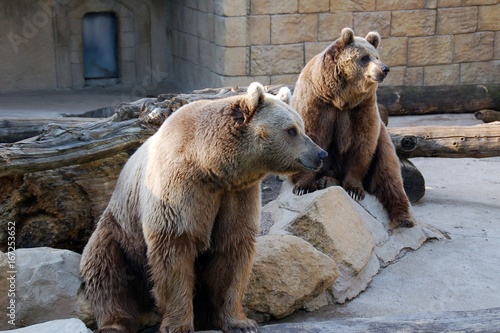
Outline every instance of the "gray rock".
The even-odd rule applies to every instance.
[[[16,286],[15,297],[16,301],[15,322],[17,327],[23,327],[53,320],[79,317],[84,320],[92,317],[87,311],[86,306],[78,301],[78,296],[82,283],[79,270],[80,255],[71,251],[48,248],[39,248],[19,249],[14,251],[16,268]],[[13,328],[10,326],[1,328]]]
[[[92,333],[92,331],[86,327],[84,323],[81,320],[74,318],[70,319],[64,319],[51,321],[22,328],[7,331],[10,333]]]

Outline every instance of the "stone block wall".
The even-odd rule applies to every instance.
[[[172,16],[173,64],[179,84],[188,89],[216,86],[246,85],[255,80],[268,84],[294,84],[305,63],[336,39],[344,27],[352,27],[356,34],[363,36],[374,29],[382,35],[381,57],[392,69],[384,85],[409,85],[418,86],[500,83],[500,0],[258,0],[172,0]]]

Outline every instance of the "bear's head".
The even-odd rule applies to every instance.
[[[281,88],[276,96],[265,92],[265,88],[259,83],[255,82],[247,88],[247,93],[240,102],[238,108],[233,108],[233,117],[239,121],[244,128],[250,140],[245,140],[252,142],[252,151],[246,155],[255,157],[251,163],[256,167],[260,166],[264,171],[281,174],[291,174],[303,171],[317,171],[328,154],[318,146],[305,134],[304,123],[299,114],[289,106],[292,98],[290,90],[286,87]]]
[[[377,48],[380,43],[380,35],[376,32],[369,32],[365,38],[354,36],[353,30],[349,28],[343,28],[340,38],[333,42],[325,51],[324,55],[325,67],[333,69],[331,75],[336,76],[337,81],[343,81],[344,84],[352,84],[362,91],[383,81],[389,72],[389,67],[380,60]]]

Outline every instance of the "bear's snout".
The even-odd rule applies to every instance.
[[[318,157],[322,162],[328,155],[328,153],[326,151],[322,150],[318,153]]]
[[[381,69],[381,70],[385,77],[388,73],[389,73],[390,69],[388,66],[384,65]]]

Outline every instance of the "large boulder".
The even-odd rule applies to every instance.
[[[45,322],[51,320],[73,318],[77,317],[85,321],[89,324],[92,323],[92,317],[87,304],[78,300],[78,295],[81,291],[82,281],[79,270],[80,254],[67,250],[47,248],[33,248],[29,249],[18,249],[14,251],[16,272],[15,277],[16,286],[15,295],[15,327],[22,327]],[[0,321],[0,329],[12,328],[13,325]]]
[[[317,250],[310,244],[300,238],[290,235],[270,235],[258,237],[257,242],[257,248],[252,273],[246,291],[244,305],[253,317],[261,321],[271,317],[277,319],[285,317],[303,306],[326,290],[338,276],[337,267],[334,261],[324,254]]]
[[[292,234],[305,240],[337,263],[339,275],[329,289],[327,295],[322,297],[324,306],[331,298],[334,302],[341,303],[356,296],[366,288],[373,277],[383,267],[398,258],[401,252],[406,249],[418,249],[428,238],[441,238],[445,237],[438,231],[426,225],[418,224],[413,228],[388,231],[389,219],[381,204],[372,196],[367,194],[361,205],[351,199],[341,187],[336,186],[301,196],[297,196],[292,193],[292,184],[288,181],[284,181],[280,194],[276,200],[269,203],[262,209],[269,231],[269,235],[281,235]]]

